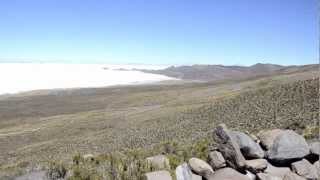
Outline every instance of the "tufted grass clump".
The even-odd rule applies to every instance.
[[[134,180],[143,179],[144,173],[148,172],[152,170],[147,165],[147,164],[142,157],[143,157],[139,151],[140,150],[131,150],[124,153],[117,153],[103,154],[96,157],[91,161],[84,161],[83,158],[79,158],[79,155],[76,155],[71,170],[73,172],[71,177],[67,179],[74,180],[101,180],[99,179],[122,180],[130,179]]]
[[[53,180],[60,179],[64,178],[66,176],[67,172],[67,168],[65,164],[61,162],[51,162],[49,165],[49,167],[46,173],[46,174],[48,178]]]
[[[303,135],[307,140],[312,139],[319,139],[320,137],[320,126],[316,125],[314,126],[307,126],[303,131]]]
[[[148,172],[160,170],[168,170],[175,178],[175,171],[176,167],[189,160],[192,157],[197,157],[206,160],[209,149],[210,141],[207,139],[202,139],[193,144],[184,144],[173,141],[168,141],[162,142],[148,149],[143,149],[139,148],[135,149],[126,149],[120,152],[117,152],[99,155],[94,157],[92,161],[85,161],[80,154],[76,154],[73,159],[73,164],[71,168],[72,176],[67,179],[74,180],[98,180],[102,179],[119,180],[140,180],[145,178],[144,175]],[[166,155],[169,160],[170,166],[163,169],[157,169],[154,167],[149,166],[146,160],[147,157],[157,155],[162,154]]]

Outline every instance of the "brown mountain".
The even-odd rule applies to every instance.
[[[212,81],[229,80],[237,80],[257,77],[270,75],[291,73],[313,69],[320,67],[317,65],[289,66],[284,66],[272,64],[265,64],[260,63],[250,66],[234,66],[212,65],[203,65],[181,66],[172,66],[162,70],[141,70],[141,71],[149,73],[165,75],[171,77],[187,80]]]

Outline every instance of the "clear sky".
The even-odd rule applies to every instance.
[[[317,11],[319,6],[317,0],[0,0],[0,62],[30,61],[84,63],[133,63],[156,64],[191,64],[200,63],[205,64],[250,65],[258,62],[282,64],[303,64],[318,63],[318,39],[319,33]]]

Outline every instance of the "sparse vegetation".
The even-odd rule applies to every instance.
[[[55,180],[60,179],[65,177],[67,172],[67,168],[65,166],[62,162],[51,162],[48,169],[47,173],[47,177],[53,180]]]
[[[185,145],[179,144],[176,142],[166,142],[160,143],[149,149],[131,149],[125,150],[121,152],[116,152],[105,154],[101,154],[95,157],[92,161],[88,161],[84,160],[80,154],[76,154],[73,158],[73,162],[68,170],[74,173],[67,179],[72,180],[97,180],[104,179],[119,180],[117,179],[126,180],[139,180],[144,178],[144,173],[152,171],[158,170],[148,165],[145,159],[149,156],[157,154],[165,154],[169,159],[171,168],[167,167],[165,168],[173,174],[176,167],[188,159],[192,157],[207,158],[207,150],[209,144],[207,140],[203,140],[198,142],[193,145],[191,144]],[[57,172],[57,166],[50,166],[49,172]]]
[[[311,79],[318,74],[312,71],[273,77],[252,79],[236,82],[171,85],[135,86],[123,88],[119,87],[103,89],[83,89],[53,94],[12,97],[1,99],[0,104],[0,176],[17,172],[38,165],[46,166],[52,161],[64,164],[65,169],[72,169],[74,173],[70,178],[77,179],[100,179],[106,177],[113,179],[131,177],[138,179],[142,178],[142,174],[148,170],[143,161],[145,157],[157,154],[166,154],[170,160],[171,172],[179,164],[192,156],[206,159],[208,148],[215,146],[211,136],[211,130],[219,123],[224,122],[231,128],[255,133],[261,129],[278,128],[289,128],[304,133],[306,138],[315,138],[320,125],[316,123],[319,117],[319,79]],[[99,154],[93,161],[84,161],[81,155],[88,153]],[[55,166],[47,166],[53,170],[58,170],[59,174],[63,176],[64,168]]]
[[[318,124],[317,124],[313,126],[308,126],[303,129],[303,136],[307,139],[319,139],[320,135],[320,125]]]

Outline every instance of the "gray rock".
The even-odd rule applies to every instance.
[[[245,175],[242,174],[235,170],[231,168],[223,168],[216,171],[216,172],[206,179],[211,180],[250,180],[250,178]]]
[[[273,143],[269,151],[268,152],[268,158],[274,161],[281,163],[290,161],[296,159],[300,159],[304,157],[309,154],[309,147],[307,143],[303,137],[291,130],[286,130],[280,134],[275,138]]]
[[[221,168],[226,167],[226,162],[223,156],[220,152],[216,151],[213,151],[209,153],[208,160],[209,158],[209,163],[214,170],[220,169]]]
[[[235,169],[239,169],[240,170],[244,169],[245,165],[245,159],[242,154],[239,146],[235,139],[234,139],[229,131],[225,125],[226,124],[221,124],[215,129],[214,134],[214,138],[217,143],[219,151],[221,152],[226,161],[227,165]]]
[[[251,160],[246,160],[246,166],[248,170],[255,173],[260,172],[261,172],[265,169],[267,168],[268,164],[267,160],[263,159],[255,159]]]
[[[209,164],[202,160],[197,158],[191,158],[190,160],[189,158],[188,164],[191,170],[197,174],[201,176],[206,178],[210,176],[214,172],[212,168]]]
[[[320,160],[318,160],[318,161],[313,164],[313,165],[316,169],[318,173],[318,177],[320,178]]]
[[[234,131],[230,131],[231,134],[234,138],[238,144],[243,155],[245,157],[250,159],[251,158],[263,158],[265,153],[264,152],[260,146],[260,145],[255,142],[251,137],[246,134],[242,132]]]
[[[172,178],[169,172],[167,171],[153,171],[155,172],[150,172],[145,174],[146,180],[172,180]]]
[[[250,172],[251,171],[246,171],[246,176],[251,180],[256,180],[256,175]]]
[[[258,179],[261,180],[282,180],[282,178],[278,176],[273,175],[265,173],[258,173],[257,176]]]
[[[306,180],[306,179],[292,172],[287,173],[284,177],[283,180]]]
[[[318,155],[319,157],[320,153],[320,142],[314,142],[310,143],[310,152],[315,155]]]
[[[260,142],[259,138],[255,135],[248,132],[246,132],[253,141],[257,143],[261,143]]]
[[[285,175],[291,171],[290,168],[286,167],[278,167],[274,166],[269,163],[268,163],[267,167],[264,172],[265,173],[272,176],[276,176],[281,178],[282,179]]]
[[[183,164],[178,166],[175,171],[176,175],[176,180],[202,180],[202,177],[192,173],[192,172],[187,163],[185,163]]]
[[[192,173],[192,175],[191,180],[201,180],[204,179],[200,176]]]
[[[261,144],[265,149],[269,150],[272,146],[275,139],[275,138],[283,132],[283,130],[279,129],[274,129],[270,130],[264,130],[260,131],[257,135],[259,139]]]
[[[314,166],[308,161],[304,159],[303,160],[292,163],[291,166],[292,170],[299,175],[308,179],[317,179],[318,177],[318,175],[316,167]]]
[[[153,167],[155,169],[166,169],[166,168],[170,169],[169,159],[164,155],[156,155],[158,156],[154,156],[146,158],[146,160],[149,166]]]

